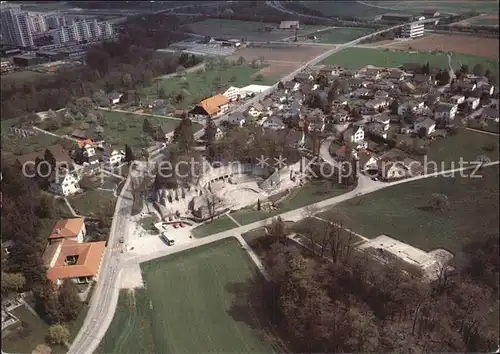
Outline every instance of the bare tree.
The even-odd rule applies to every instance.
[[[206,209],[208,213],[210,220],[212,223],[217,213],[217,211],[224,207],[224,200],[211,190],[205,189],[203,193],[204,206]]]

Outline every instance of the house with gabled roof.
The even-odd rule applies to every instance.
[[[49,242],[53,242],[60,241],[64,239],[72,240],[77,242],[82,243],[86,235],[85,218],[72,218],[70,219],[63,219],[59,220],[55,223],[49,236]]]
[[[223,113],[227,111],[229,102],[228,98],[220,94],[216,94],[218,95],[213,96],[202,101],[189,112],[189,116],[193,118],[202,118],[213,117]]]

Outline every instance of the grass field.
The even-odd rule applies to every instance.
[[[493,26],[498,26],[499,24],[499,20],[497,17],[496,19],[492,18],[476,18],[478,19],[473,19],[467,22],[469,22],[474,25]]]
[[[245,21],[221,19],[207,19],[205,20],[190,24],[189,27],[194,33],[213,36],[215,37],[238,38],[242,38],[248,41],[272,41],[281,39],[292,36],[295,34],[293,30],[278,30],[276,29],[270,32],[264,31],[259,31],[263,28],[259,21]],[[298,33],[299,35],[322,28],[322,26],[301,25]],[[278,27],[279,23],[265,23],[262,25],[267,26]]]
[[[357,69],[370,65],[382,67],[396,67],[406,63],[419,63],[424,64],[428,62],[433,67],[444,68],[448,68],[448,58],[446,54],[440,53],[420,52],[416,53],[393,51],[386,51],[379,49],[357,48],[348,48],[330,56],[321,62],[321,64],[333,65],[338,65],[342,67]],[[453,53],[452,60],[452,64],[455,69],[460,69],[460,64],[467,65],[471,68],[476,64],[481,64],[493,72],[498,73],[498,63],[493,59],[486,58],[472,55]]]
[[[216,219],[211,223],[207,223],[194,228],[191,232],[194,237],[199,238],[208,236],[212,234],[218,233],[233,228],[238,227],[230,218],[225,215]]]
[[[101,344],[99,352],[106,353],[131,352],[136,353],[152,352],[171,353],[233,353],[268,352],[283,351],[276,344],[265,327],[266,322],[260,321],[259,308],[253,305],[249,298],[248,288],[258,286],[255,281],[261,277],[256,268],[246,253],[235,239],[229,239],[145,263],[141,266],[147,290],[136,290],[135,298],[121,294],[120,305],[106,336]]]
[[[460,13],[471,11],[475,11],[479,13],[488,13],[497,14],[498,12],[499,6],[497,1],[470,1],[461,0],[457,1],[380,1],[367,1],[371,3],[381,6],[392,8],[398,11],[402,11],[409,12],[407,11],[417,12],[431,8],[441,12]]]
[[[251,77],[262,68],[255,68],[245,65],[240,66],[228,64],[226,68],[217,67],[212,70],[208,70],[201,72],[188,73],[183,77],[176,77],[162,80],[158,80],[148,89],[148,93],[152,95],[157,95],[159,91],[163,89],[168,96],[173,96],[181,92],[183,93],[183,100],[176,103],[172,100],[173,108],[178,108],[187,109],[198,103],[205,98],[214,95],[219,85],[229,85],[239,87],[247,86],[251,84],[268,85],[274,84],[274,80],[270,78],[266,77],[259,81]]]
[[[24,154],[37,151],[43,151],[47,147],[55,144],[59,137],[56,137],[42,133],[38,133],[35,135],[24,138],[22,137],[14,137],[8,136],[8,131],[2,131],[1,144],[2,142],[2,152],[5,153]]]
[[[343,219],[348,221],[347,226],[366,237],[372,238],[384,234],[428,251],[438,248],[446,248],[455,254],[457,262],[463,260],[463,246],[470,241],[483,240],[492,235],[498,234],[499,220],[499,170],[498,166],[484,168],[477,173],[482,174],[482,178],[461,177],[457,174],[454,178],[448,177],[429,178],[403,184],[381,190],[340,204],[321,215],[331,214],[342,215]],[[450,209],[442,212],[428,210],[429,199],[433,193],[443,193],[448,197],[450,204]]]
[[[11,82],[15,82],[20,81],[25,83],[29,83],[37,81],[43,79],[49,75],[50,74],[46,74],[38,72],[27,70],[23,71],[20,71],[7,74],[3,74],[1,75],[1,79],[4,85],[5,84]]]
[[[389,10],[369,6],[353,1],[348,1],[334,0],[332,1],[307,1],[303,3],[305,5],[324,14],[326,16],[345,16],[362,19],[371,19],[379,15],[390,12]]]
[[[155,348],[153,340],[153,330],[151,324],[151,311],[149,305],[149,301],[145,289],[136,289],[133,291],[125,290],[121,290],[116,310],[112,322],[95,353],[148,353],[159,352]]]
[[[319,32],[317,35],[318,39],[316,42],[320,43],[331,44],[339,44],[346,43],[373,32],[373,29],[363,28],[350,28],[336,28],[324,31]]]
[[[68,198],[69,202],[77,214],[84,216],[91,216],[96,217],[100,215],[104,210],[112,216],[114,212],[114,204],[116,199],[112,193],[107,191],[97,190],[89,190],[82,194]]]

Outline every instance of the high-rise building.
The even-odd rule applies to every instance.
[[[46,24],[47,22],[48,29],[58,29],[67,25],[67,22],[65,17],[60,16],[56,14],[50,14],[45,16]]]
[[[27,13],[20,10],[20,8],[2,8],[0,11],[0,22],[2,37],[2,41],[6,44],[25,47],[32,47],[34,44],[31,30],[29,17]]]
[[[30,29],[33,34],[47,32],[48,28],[45,17],[46,16],[42,13],[36,13],[28,12],[29,19]]]
[[[417,38],[423,36],[425,31],[423,23],[410,23],[412,24],[407,24],[402,28],[401,33],[402,37],[407,38]]]
[[[72,41],[89,41],[108,38],[112,37],[114,33],[112,25],[108,22],[97,22],[97,20],[88,21],[84,20],[73,22],[71,25],[62,27],[58,30],[54,31],[53,35],[55,44],[60,44]]]

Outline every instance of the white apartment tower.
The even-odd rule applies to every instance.
[[[111,37],[113,34],[113,29],[110,23],[106,22],[97,22],[97,20],[93,20],[88,22],[85,20],[73,22],[71,25],[62,27],[54,32],[53,36],[55,44],[61,44],[72,41],[79,41],[77,42],[85,41],[102,39]]]
[[[415,38],[422,37],[424,34],[424,24],[422,23],[412,23],[404,26],[403,27],[401,33],[403,38]]]
[[[47,31],[48,27],[45,19],[45,15],[41,13],[32,13],[28,12],[29,19],[29,23],[31,32],[34,33],[42,33]]]
[[[0,24],[2,39],[5,44],[9,44],[17,46],[28,47],[32,47],[34,44],[31,30],[29,17],[27,13],[22,11],[18,8],[2,8],[0,14]]]

